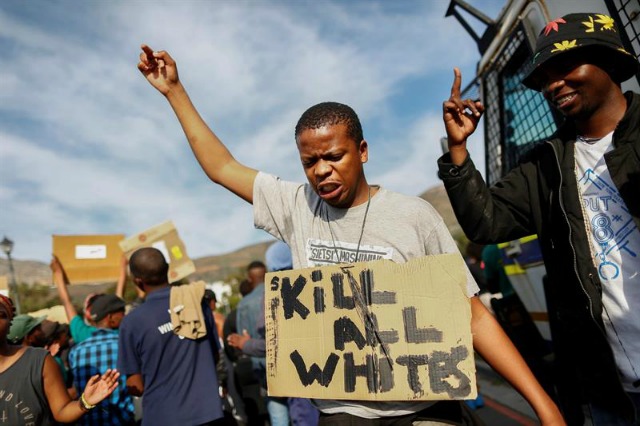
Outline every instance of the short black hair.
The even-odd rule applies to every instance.
[[[295,127],[295,136],[296,140],[303,131],[310,129],[317,129],[326,126],[344,124],[347,129],[347,136],[358,145],[364,138],[361,124],[357,115],[353,109],[347,105],[335,102],[324,102],[312,106],[303,113]]]
[[[247,267],[247,271],[254,269],[260,268],[266,270],[266,266],[263,262],[258,260],[253,260]]]
[[[138,250],[132,254],[129,263],[130,270],[134,278],[140,278],[146,285],[156,286],[168,283],[168,279],[167,275],[169,267],[162,253],[157,249],[150,247],[146,247]]]
[[[210,289],[205,289],[204,296],[204,297],[207,301],[208,302],[213,301],[217,303],[217,298],[215,292],[214,292]]]

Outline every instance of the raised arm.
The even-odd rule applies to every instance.
[[[127,278],[128,259],[124,253],[121,258],[120,267],[121,265],[120,272],[115,291],[115,295],[120,298],[124,300],[124,295]]]
[[[166,51],[154,51],[146,45],[141,45],[142,51],[138,68],[152,86],[166,97],[174,111],[182,127],[193,152],[204,171],[211,180],[221,185],[250,203],[253,199],[253,186],[257,171],[240,164],[232,155],[221,141],[202,119],[179,80],[176,63]]]
[[[474,101],[470,99],[462,100],[460,91],[461,85],[461,73],[458,68],[454,68],[454,79],[450,98],[443,103],[443,118],[447,134],[449,150],[453,164],[460,166],[465,161],[468,155],[466,145],[467,139],[475,130],[484,110],[483,104],[478,101]]]
[[[66,285],[67,281],[65,272],[63,267],[59,260],[56,256],[53,256],[50,266],[53,274],[53,280],[58,292],[59,297],[65,309],[66,315],[69,322],[78,314],[72,302]]]
[[[471,301],[472,313],[472,329],[474,348],[492,368],[506,379],[528,402],[535,411],[543,426],[560,425],[566,424],[557,406],[544,390],[535,377],[518,351],[493,316],[484,306],[478,297],[473,297]]]

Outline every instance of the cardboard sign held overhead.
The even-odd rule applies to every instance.
[[[169,266],[168,278],[170,282],[175,282],[195,272],[195,266],[191,259],[188,257],[185,246],[180,238],[176,229],[172,221],[167,221],[128,238],[120,242],[121,249],[125,252],[128,258],[137,249],[145,247],[152,247],[156,248],[162,252]]]
[[[78,284],[116,282],[120,275],[122,251],[118,243],[124,238],[124,234],[115,234],[111,235],[52,235],[53,254],[58,258],[64,269],[71,284]]]
[[[33,317],[46,316],[48,320],[66,324],[69,322],[66,313],[64,306],[59,305],[51,307],[28,313]]]
[[[7,276],[0,276],[0,293],[4,296],[9,297],[9,289]]]
[[[401,265],[387,260],[310,268],[270,273],[266,276],[265,300],[268,392],[272,396],[289,396],[324,399],[350,399],[371,401],[473,399],[477,396],[472,339],[470,328],[471,312],[466,283],[467,277],[462,258],[456,254],[419,257]]]

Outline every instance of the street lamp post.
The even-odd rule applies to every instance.
[[[5,254],[7,255],[11,279],[9,286],[10,293],[14,294],[13,295],[13,300],[16,311],[16,314],[20,314],[21,312],[18,292],[17,289],[17,284],[15,276],[15,271],[13,265],[11,254],[14,245],[13,241],[4,236],[3,240],[0,243],[0,247]]]

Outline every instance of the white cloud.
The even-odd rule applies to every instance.
[[[134,233],[168,219],[174,219],[192,257],[225,252],[271,237],[252,228],[251,206],[208,181],[197,164],[166,101],[135,70],[140,42],[168,51],[177,59],[181,77],[202,115],[242,163],[293,180],[304,179],[292,136],[296,120],[308,106],[329,99],[351,104],[366,124],[365,135],[375,142],[367,172],[371,180],[401,192],[416,194],[435,183],[435,160],[443,130],[438,114],[442,99],[449,91],[438,81],[456,63],[471,71],[477,56],[474,43],[455,20],[442,18],[449,1],[409,1],[393,7],[387,2],[259,2],[245,1],[123,2],[40,2],[35,6],[12,0],[0,15],[0,47],[3,52],[0,98],[1,151],[0,184],[0,231],[16,241],[15,257],[45,260],[49,257],[51,233]],[[423,101],[415,111],[409,110],[404,99],[417,98]]]

